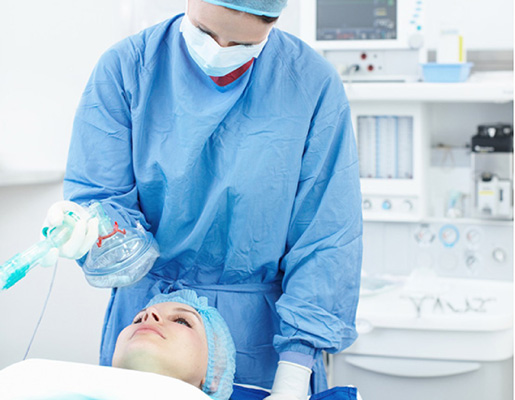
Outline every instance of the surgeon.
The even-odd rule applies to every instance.
[[[295,37],[273,27],[287,0],[188,0],[186,12],[117,43],[101,57],[88,82],[76,113],[64,185],[64,195],[77,208],[99,200],[112,220],[124,225],[140,224],[154,235],[162,254],[146,277],[131,286],[113,289],[105,318],[100,358],[101,365],[111,365],[116,338],[154,295],[189,288],[204,296],[224,317],[234,338],[236,350],[235,382],[273,389],[270,399],[305,399],[309,389],[315,394],[327,388],[321,351],[338,352],[352,344],[356,337],[355,316],[358,298],[362,250],[362,221],[358,163],[348,101],[338,74],[319,54]],[[79,259],[96,239],[96,221],[86,219],[78,223],[69,242],[60,251],[62,256]],[[58,225],[71,203],[61,201],[51,207],[49,225]]]

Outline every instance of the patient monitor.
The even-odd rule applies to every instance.
[[[419,64],[426,61],[426,53],[424,49],[424,27],[423,18],[426,5],[424,0],[301,0],[301,23],[300,32],[301,38],[324,55],[338,70],[344,80],[369,81],[417,81],[420,74]]]

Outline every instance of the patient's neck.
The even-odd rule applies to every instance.
[[[190,384],[201,389],[203,383],[197,381],[194,377],[190,376],[179,366],[171,365],[170,363],[164,364],[161,360],[150,357],[146,354],[137,355],[133,354],[132,356],[119,361],[117,365],[113,364],[113,367],[139,371],[144,372],[148,372],[162,375],[178,379]]]

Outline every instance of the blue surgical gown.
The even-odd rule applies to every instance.
[[[349,346],[356,338],[354,321],[358,298],[362,247],[361,199],[357,156],[348,101],[337,73],[323,58],[297,38],[274,28],[262,53],[247,72],[231,84],[220,88],[191,59],[179,28],[182,14],[117,43],[101,57],[89,80],[76,113],[64,185],[65,198],[81,203],[99,199],[108,213],[121,227],[142,224],[156,238],[161,254],[148,276],[131,286],[113,290],[106,314],[101,345],[100,364],[110,365],[117,336],[154,294],[188,287],[207,297],[225,318],[234,337],[237,353],[235,381],[270,388],[279,358],[314,366],[313,391],[325,390],[325,380],[320,351],[337,352]]]

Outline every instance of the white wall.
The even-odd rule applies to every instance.
[[[118,1],[88,0],[0,0],[0,175],[4,169],[64,169],[74,112],[88,77],[97,59],[106,48],[124,36]],[[97,363],[103,315],[109,292],[92,288],[87,285],[80,269],[71,260],[59,263],[54,289],[49,301],[48,308],[29,356],[82,361],[92,363]],[[62,184],[47,184],[15,187],[0,187],[0,263],[38,241],[43,220],[49,205],[62,198]],[[0,368],[20,360],[23,356],[38,318],[50,283],[51,271],[37,268],[10,290],[0,293],[0,311],[3,317],[0,326]]]
[[[124,36],[184,10],[184,0],[0,0],[0,173],[6,169],[64,169],[74,112],[89,74],[102,52]],[[96,363],[104,308],[109,295],[108,291],[90,288],[86,283],[79,268],[72,262],[63,261],[59,264],[54,290],[30,356]],[[513,5],[511,0],[491,0],[485,4],[482,0],[427,0],[429,44],[436,44],[437,24],[444,19],[454,20],[465,36],[469,49],[513,48]],[[39,231],[48,206],[62,197],[60,183],[19,187],[0,187],[0,263],[39,240]],[[40,269],[31,272],[29,276],[8,291],[0,293],[0,368],[21,359],[39,315],[51,277],[51,271]],[[292,0],[279,21],[279,27],[295,34],[299,33],[298,10],[301,0]]]
[[[0,6],[0,168],[28,168],[42,166],[49,168],[64,168],[74,111],[89,75],[97,59],[108,46],[121,38],[117,1],[53,0],[1,0]]]
[[[425,0],[427,9],[426,20],[426,28],[427,48],[436,49],[439,32],[441,26],[453,26],[459,29],[464,38],[465,47],[470,50],[476,50],[513,49],[513,0]]]
[[[58,264],[53,290],[50,296],[47,310],[31,350],[29,357],[34,357],[64,360],[73,360],[97,364],[102,321],[106,303],[109,297],[110,291],[92,288],[86,283],[81,270],[73,261],[62,260]],[[0,369],[22,359],[29,342],[47,295],[53,270],[36,267],[24,278],[7,291],[0,292]],[[58,184],[9,187],[0,187],[0,258],[2,263],[17,252],[24,250],[39,240],[43,219],[49,206],[62,196],[62,186]]]

